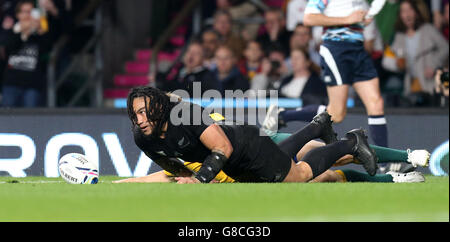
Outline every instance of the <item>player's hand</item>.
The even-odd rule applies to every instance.
[[[363,22],[364,26],[367,26],[372,23],[373,19],[374,18],[365,18]]]
[[[199,180],[194,177],[175,177],[175,179],[177,182],[177,184],[189,184],[202,183]]]
[[[348,16],[347,17],[347,24],[353,24],[357,23],[364,22],[365,16],[367,13],[367,11],[361,10],[357,10]]]

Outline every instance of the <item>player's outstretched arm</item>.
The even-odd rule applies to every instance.
[[[146,176],[133,178],[122,179],[122,180],[113,181],[113,183],[166,183],[173,182],[173,180],[162,171],[157,171],[159,172],[156,172]]]
[[[365,18],[367,12],[362,10],[357,10],[348,16],[344,17],[330,17],[323,14],[317,13],[308,13],[304,15],[304,19],[303,20],[305,25],[308,26],[341,26],[364,22]]]
[[[212,181],[217,175],[221,170],[227,160],[231,155],[233,151],[233,148],[230,141],[220,126],[216,124],[213,124],[206,128],[200,136],[200,140],[210,151],[211,149],[211,154],[205,159],[202,166],[198,172],[195,177],[185,178],[176,178],[177,183],[208,183]]]
[[[204,130],[200,137],[200,141],[209,149],[212,151],[219,151],[222,153],[228,158],[230,157],[233,151],[233,148],[230,141],[220,126],[216,124],[211,124],[208,128]]]

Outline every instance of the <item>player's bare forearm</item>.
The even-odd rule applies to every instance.
[[[163,172],[165,171],[160,171],[151,174],[147,176],[133,178],[129,178],[115,181],[112,182],[114,183],[166,183],[173,182],[173,180],[168,176]]]
[[[232,152],[233,152],[233,148],[228,138],[220,126],[216,124],[212,124],[202,133],[200,137],[200,141],[209,149],[212,151],[216,151],[217,152],[222,153],[228,158],[230,157]]]
[[[347,17],[329,17],[322,14],[305,14],[304,17],[304,25],[309,26],[334,26],[347,25],[350,23],[349,22]]]
[[[357,10],[353,12],[348,16],[344,17],[330,17],[323,14],[305,14],[304,19],[304,24],[307,26],[338,26],[349,25],[357,23],[363,23],[366,15],[367,11],[359,10]]]
[[[208,183],[214,179],[223,167],[228,158],[230,158],[233,151],[233,148],[230,141],[220,126],[216,124],[213,124],[206,128],[200,136],[200,140],[204,146],[211,150],[211,154],[206,157],[201,168],[193,180],[193,181],[197,182]],[[180,183],[185,181],[177,181]],[[189,183],[190,181],[186,181]]]

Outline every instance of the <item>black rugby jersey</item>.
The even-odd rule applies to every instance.
[[[137,146],[148,156],[153,160],[163,157],[179,158],[185,161],[194,162],[203,162],[206,157],[211,154],[211,150],[204,146],[200,139],[201,134],[213,123],[220,125],[233,147],[233,152],[228,160],[232,161],[237,158],[240,149],[239,142],[236,138],[236,134],[240,132],[240,127],[235,122],[223,123],[214,121],[209,115],[209,113],[203,113],[204,109],[200,106],[195,104],[185,102],[181,102],[180,104],[173,107],[171,117],[169,120],[167,130],[165,134],[165,138],[156,138],[144,135],[138,126],[133,127],[134,140]],[[204,117],[200,118],[199,115]]]
[[[179,164],[170,164],[177,158],[190,162],[198,162],[202,163],[211,152],[200,140],[201,135],[209,125],[215,123],[220,126],[229,140],[233,148],[233,152],[224,165],[222,169],[226,174],[237,181],[252,182],[267,182],[282,181],[289,171],[292,162],[289,156],[284,153],[279,148],[268,136],[260,136],[260,132],[258,127],[253,125],[243,124],[232,121],[216,122],[206,113],[198,124],[190,122],[182,123],[174,117],[193,121],[193,117],[197,117],[203,113],[203,108],[197,105],[189,103],[180,103],[190,108],[184,109],[184,115],[182,110],[173,110],[183,106],[174,106],[172,110],[172,118],[169,120],[167,130],[163,139],[143,135],[139,127],[134,127],[134,133],[135,141],[138,147],[157,164],[164,169],[174,174],[172,170],[179,170]]]

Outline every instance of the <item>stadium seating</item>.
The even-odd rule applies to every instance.
[[[116,99],[122,99],[127,97],[128,92],[132,87],[145,85],[149,84],[150,65],[150,61],[152,54],[152,48],[146,48],[144,49],[137,49],[134,55],[134,59],[125,61],[124,66],[124,72],[115,74],[113,82],[114,86],[113,87],[104,89],[104,99],[112,101]],[[187,30],[187,26],[180,26],[174,35],[169,40],[170,46],[174,47],[172,51],[159,51],[157,58],[161,66],[169,66],[178,58],[181,53],[181,49],[185,44],[186,41],[184,36]],[[153,41],[149,38],[148,42],[149,46]]]

